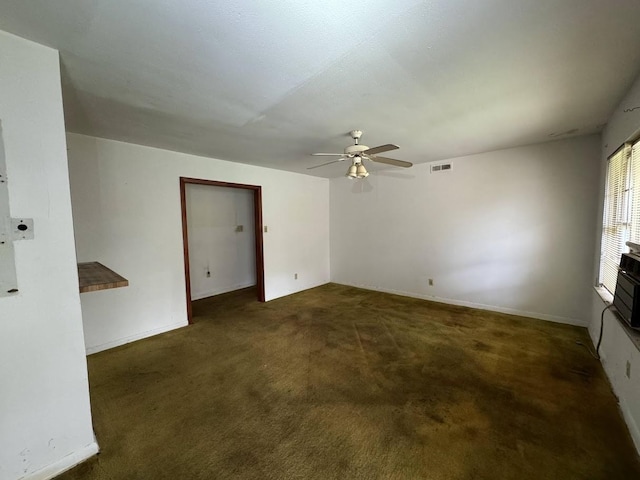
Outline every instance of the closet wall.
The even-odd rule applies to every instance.
[[[255,285],[256,281],[253,190],[194,184],[186,184],[190,274],[191,282],[191,298],[195,300]]]

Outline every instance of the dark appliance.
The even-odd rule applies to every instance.
[[[624,253],[621,258],[613,303],[619,314],[632,328],[640,328],[640,255],[631,253]]]

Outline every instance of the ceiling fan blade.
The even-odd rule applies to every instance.
[[[342,156],[345,154],[343,153],[313,153],[310,155],[315,156]]]
[[[387,145],[383,145],[371,148],[362,152],[364,154],[369,155],[373,155],[378,153],[382,153],[388,151],[395,150],[399,148],[399,146],[392,144],[385,144]]]
[[[323,164],[310,167],[307,168],[308,170],[317,168],[336,163],[342,162],[345,159],[343,158],[329,162]]]
[[[407,168],[412,166],[413,164],[410,162],[394,159],[385,157],[375,156],[370,156],[370,160],[374,162],[387,164]]]

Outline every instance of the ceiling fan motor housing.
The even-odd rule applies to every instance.
[[[365,145],[362,145],[358,144],[356,145],[352,145],[345,148],[344,151],[345,155],[349,155],[352,156],[359,153],[369,149],[369,147]]]

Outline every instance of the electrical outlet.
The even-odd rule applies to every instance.
[[[296,279],[298,279],[298,275],[296,272],[294,275],[294,279],[298,280]]]
[[[429,286],[433,286],[434,284],[434,283],[433,279],[429,278],[428,281]]]
[[[268,227],[266,226],[264,226],[264,233],[267,233],[268,231]]]
[[[626,375],[630,380],[631,370],[631,362],[628,360],[627,359],[626,366]]]

